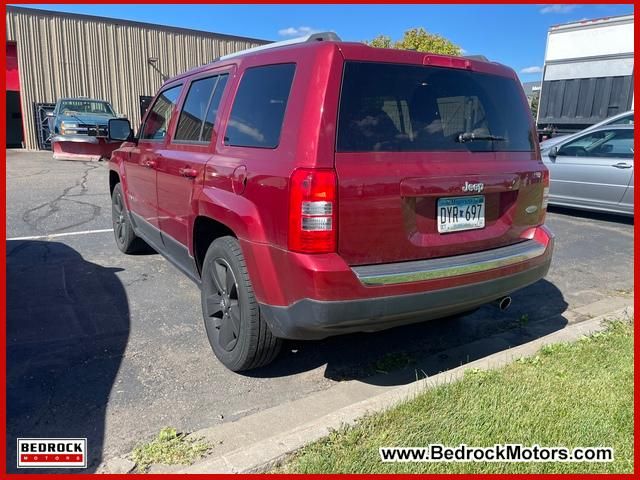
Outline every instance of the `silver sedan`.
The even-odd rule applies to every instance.
[[[542,146],[542,159],[550,171],[550,182],[549,204],[595,211],[609,212],[633,216],[634,138],[633,125],[607,125],[576,134],[550,147]]]
[[[567,140],[571,137],[594,130],[600,127],[611,125],[634,125],[634,110],[630,110],[610,117],[600,122],[590,126],[581,131],[572,134],[556,136],[541,142],[541,148],[549,148],[554,145],[556,145]]]

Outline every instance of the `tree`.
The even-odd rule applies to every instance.
[[[383,35],[379,35],[376,37],[368,42],[364,42],[373,47],[380,48],[393,48],[391,37]]]
[[[427,32],[423,27],[418,28],[413,28],[405,31],[403,36],[400,40],[393,42],[390,37],[383,35],[379,35],[372,40],[365,43],[373,47],[382,48],[387,48],[406,49],[439,54],[454,55],[456,56],[461,55],[462,49],[449,40],[439,35]]]
[[[535,93],[531,99],[530,106],[534,120],[537,120],[537,113],[539,101],[539,94]]]

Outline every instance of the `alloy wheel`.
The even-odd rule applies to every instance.
[[[237,344],[240,331],[241,308],[239,302],[237,282],[235,275],[228,262],[222,258],[215,258],[212,267],[209,271],[209,276],[205,280],[206,295],[205,300],[205,306],[206,312],[205,321],[209,323],[207,330],[213,334],[213,340],[222,348],[227,351],[232,351]]]
[[[127,229],[124,205],[121,194],[118,192],[114,195],[113,206],[113,220],[114,232],[117,240],[120,244],[124,244],[126,239]]]

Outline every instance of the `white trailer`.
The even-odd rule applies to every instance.
[[[632,14],[570,23],[550,27],[547,37],[543,78],[539,102],[537,122],[539,130],[544,133],[567,133],[580,130],[609,117],[633,109],[634,27]]]

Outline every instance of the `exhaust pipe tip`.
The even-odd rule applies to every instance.
[[[500,311],[505,311],[511,306],[512,300],[510,296],[506,296],[496,300],[494,303]]]

